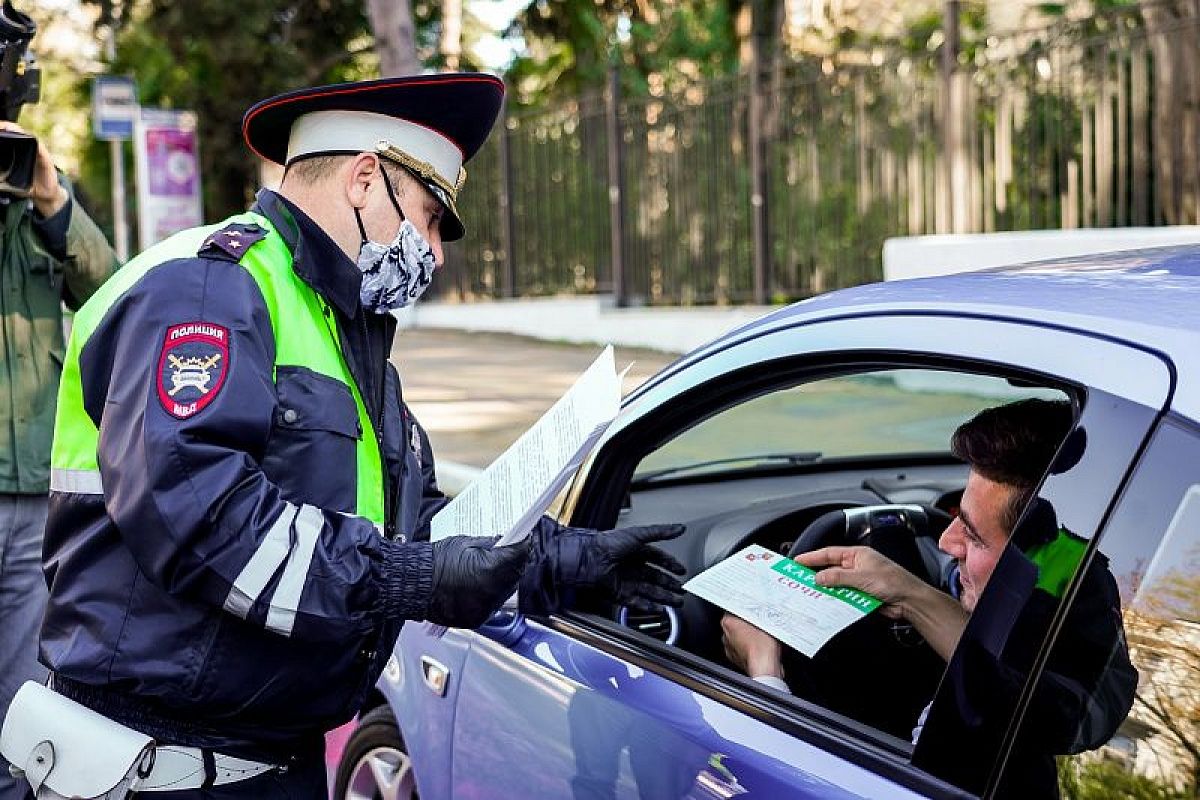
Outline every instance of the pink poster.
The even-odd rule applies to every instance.
[[[135,137],[138,191],[139,245],[144,249],[178,231],[203,224],[200,186],[200,174],[195,115],[189,112],[142,109]]]
[[[157,128],[146,130],[146,144],[149,167],[149,190],[152,195],[176,197],[190,197],[196,195],[198,171],[196,152],[195,131],[188,131]]]

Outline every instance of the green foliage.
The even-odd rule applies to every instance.
[[[1014,181],[1008,186],[1008,200],[1005,212],[997,214],[997,224],[1002,229],[1032,229],[1061,227],[1063,218],[1063,190],[1066,185],[1069,162],[1078,161],[1081,136],[1080,111],[1076,99],[1055,92],[1052,87],[1035,86],[1029,90],[1029,113],[1022,125],[1013,132],[1018,152],[1022,154],[1023,168],[1016,173]]]
[[[571,97],[603,85],[610,64],[619,64],[623,90],[634,95],[654,94],[689,81],[729,74],[737,69],[737,41],[732,20],[740,3],[688,0],[636,3],[623,0],[536,0],[515,19],[512,32],[524,36],[529,51],[514,62],[506,72],[519,104],[534,105],[553,98]]]
[[[256,161],[241,142],[240,121],[246,109],[261,98],[306,85],[365,77],[374,73],[371,60],[364,56],[373,43],[361,0],[265,0],[249,4],[232,0],[193,0],[185,4],[166,0],[144,0],[126,4],[110,73],[131,75],[137,80],[141,105],[193,110],[197,113],[206,218],[217,219],[245,208],[258,181]],[[105,196],[108,192],[106,144],[96,142],[85,153],[83,183],[94,196]],[[84,0],[101,7],[102,17],[108,0]]]
[[[1041,31],[1005,48],[988,38],[983,6],[963,12],[961,70],[971,97],[961,158],[969,179],[945,192],[950,164],[944,143],[940,14],[920,18],[901,47],[863,41],[854,53],[771,64],[763,82],[768,290],[773,297],[801,297],[879,278],[882,243],[890,236],[949,230],[955,223],[981,230],[1055,229],[1066,223],[1130,224],[1131,198],[1152,179],[1127,160],[1120,176],[1110,168],[1107,190],[1097,187],[1100,167],[1087,159],[1097,146],[1096,85],[1132,79],[1131,10],[1118,4],[1108,17]],[[744,302],[754,297],[754,218],[749,133],[749,82],[745,76],[671,82],[666,71],[633,71],[646,82],[631,87],[628,71],[619,115],[621,128],[624,277],[629,300],[653,304]],[[611,233],[604,199],[606,130],[566,98],[554,98],[561,86],[579,86],[585,75],[569,42],[557,41],[551,70],[526,74],[551,75],[548,83],[517,87],[551,100],[514,123],[511,182],[477,187],[481,208],[512,208],[515,251],[507,263],[495,238],[478,258],[463,244],[472,289],[487,293],[500,266],[512,270],[518,294],[605,290],[605,238]],[[554,0],[579,16],[576,41],[592,36],[592,56],[609,45],[621,7]],[[631,17],[620,52],[626,71],[636,56],[643,23]],[[568,154],[545,142],[540,118],[561,127],[574,148]],[[566,133],[573,117],[588,134]],[[1102,24],[1119,28],[1115,34],[1097,37]],[[678,47],[664,34],[658,47]],[[1102,190],[1109,208],[1096,209]],[[567,24],[552,14],[546,26]]]
[[[1193,795],[1187,792],[1177,790],[1127,769],[1112,761],[1080,758],[1059,758],[1058,763],[1059,786],[1063,800],[1108,800],[1119,797],[1128,800],[1186,800]]]

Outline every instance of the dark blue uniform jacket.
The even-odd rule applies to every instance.
[[[264,191],[255,210],[270,219],[292,249],[295,269],[328,303],[329,322],[338,324],[342,347],[380,438],[386,464],[387,531],[381,535],[368,520],[347,515],[355,506],[355,442],[360,433],[355,405],[345,385],[302,368],[281,369],[273,380],[274,344],[269,316],[256,283],[234,255],[215,245],[154,267],[111,306],[79,357],[87,412],[99,429],[99,461],[104,495],[53,492],[43,554],[51,595],[42,633],[41,656],[61,692],[165,742],[207,747],[252,758],[276,758],[319,747],[320,734],[351,718],[381,670],[404,619],[423,618],[432,586],[432,549],[427,540],[429,520],[446,502],[436,484],[428,439],[403,404],[397,372],[386,362],[396,322],[360,309],[358,268],[311,220],[276,194]],[[232,585],[288,502],[320,508],[323,520],[291,629],[286,635],[266,629],[270,583],[242,618],[225,609]],[[165,411],[158,395],[163,334],[173,325],[199,321],[229,330],[228,369],[215,399],[192,416],[180,420]]]

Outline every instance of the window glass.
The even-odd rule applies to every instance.
[[[948,440],[956,427],[982,409],[999,402],[1027,397],[1061,397],[1061,393],[1014,385],[999,377],[936,370],[892,369],[814,381],[767,393],[728,408],[688,429],[642,460],[634,478],[658,471],[692,467],[689,473],[726,469],[739,458],[751,463],[763,456],[795,455],[828,458],[888,456],[921,453],[949,453]]]
[[[1129,658],[1136,673],[1130,674],[1122,646],[1111,647],[1104,672],[1080,702],[1092,710],[1113,706],[1115,696],[1124,702],[1119,728],[1096,749],[1058,760],[1058,778],[1063,797],[1085,799],[1105,797],[1188,798],[1196,796],[1200,774],[1200,469],[1195,454],[1200,451],[1200,435],[1195,431],[1170,422],[1159,430],[1106,528],[1099,549],[1112,575],[1119,598]],[[1077,646],[1075,633],[1090,620],[1073,609],[1055,646],[1051,660]],[[1095,745],[1096,714],[1083,714],[1072,735],[1076,751]],[[1020,753],[1027,742],[1037,737],[1036,718],[1024,721],[1007,769],[1021,770]],[[1083,584],[1075,606],[1096,608],[1095,585]],[[1041,692],[1057,678],[1048,672],[1037,689]],[[1132,684],[1134,691],[1122,691],[1123,682]]]
[[[1048,469],[1047,475],[1000,558],[954,652],[913,755],[913,764],[971,792],[982,793],[991,785],[1001,797],[1054,797],[1058,779],[1056,757],[1098,749],[1115,734],[1127,714],[1136,679],[1121,629],[1120,569],[1104,557],[1093,559],[1080,579],[1077,575],[1133,460],[1155,421],[1154,410],[1093,390],[1082,401],[1082,413]],[[1063,600],[1079,585],[1058,634],[1060,643],[1042,663],[1045,638],[1059,625]],[[1023,726],[998,784],[995,773],[1016,722]],[[1033,674],[1042,676],[1035,685],[1029,682]]]

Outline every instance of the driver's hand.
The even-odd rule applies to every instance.
[[[782,679],[784,675],[782,664],[782,648],[780,642],[765,632],[740,617],[726,613],[721,621],[725,654],[729,661],[751,678],[766,676],[776,677]]]
[[[890,618],[897,619],[906,618],[906,606],[925,586],[921,580],[872,548],[863,546],[832,546],[797,555],[795,561],[818,571],[815,580],[819,585],[831,587],[850,587],[869,593],[884,602],[879,612]]]
[[[44,218],[52,216],[64,206],[69,198],[66,189],[59,184],[57,173],[50,154],[39,138],[33,180],[28,195],[39,213]],[[14,122],[0,121],[0,130],[27,135],[27,131]]]

